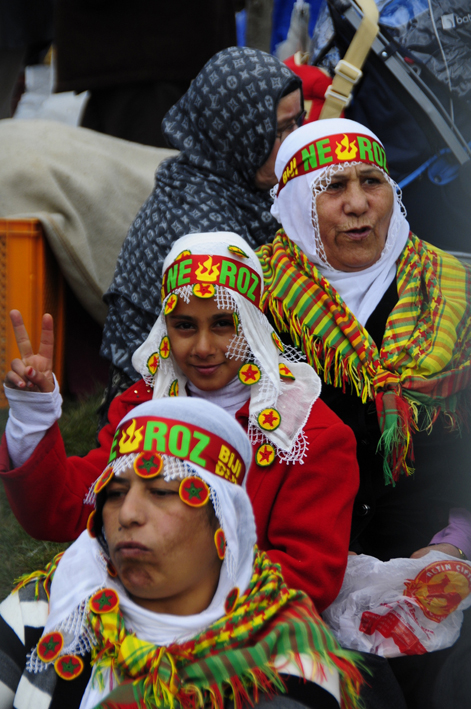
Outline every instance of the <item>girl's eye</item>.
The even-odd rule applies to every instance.
[[[183,330],[187,330],[194,329],[195,326],[191,322],[185,321],[180,321],[182,322],[177,322],[172,325],[176,329]]]
[[[227,318],[229,319],[218,320],[215,324],[216,327],[230,327],[234,328],[234,322],[232,318]]]

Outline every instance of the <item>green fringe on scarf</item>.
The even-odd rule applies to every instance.
[[[297,246],[280,230],[272,243],[259,248],[257,253],[262,265],[265,284],[262,306],[271,313],[279,331],[288,333],[326,383],[347,390],[354,390],[364,403],[368,400],[375,400],[381,432],[379,450],[383,453],[385,481],[394,483],[402,472],[408,475],[413,472],[413,431],[431,429],[439,414],[443,414],[450,429],[459,429],[468,416],[471,367],[471,269],[452,256],[411,235],[397,263],[397,284],[399,300],[388,319],[380,351],[369,334],[349,310],[337,292]]]
[[[230,698],[238,709],[245,703],[257,702],[261,693],[271,695],[286,691],[283,681],[273,663],[276,657],[287,656],[301,668],[300,655],[305,654],[328,668],[338,670],[344,708],[360,707],[359,693],[362,677],[358,669],[361,664],[360,656],[339,646],[332,634],[319,617],[310,599],[302,592],[288,589],[283,580],[279,566],[272,563],[264,552],[257,552],[254,563],[254,571],[248,590],[238,600],[233,610],[191,641],[166,647],[158,647],[139,639],[126,631],[120,611],[98,615],[89,612],[89,624],[97,640],[97,646],[93,649],[92,662],[98,667],[94,678],[103,687],[103,669],[109,668],[119,684],[96,709],[135,708],[158,709],[223,709],[225,699]],[[320,677],[325,671],[319,666]]]
[[[47,599],[49,600],[51,583],[58,564],[64,553],[65,552],[59,552],[46,567],[44,570],[38,570],[28,574],[24,574],[14,581],[15,585],[12,592],[18,591],[31,582],[35,582],[35,599],[39,599],[39,585],[42,583]]]

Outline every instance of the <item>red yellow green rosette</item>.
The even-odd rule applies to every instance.
[[[39,658],[45,663],[53,662],[59,655],[64,645],[64,640],[62,634],[57,631],[53,631],[42,637],[37,644],[37,653]]]
[[[83,660],[78,656],[69,654],[59,657],[55,662],[54,667],[57,674],[63,679],[69,681],[74,679],[80,675],[84,668]]]
[[[191,476],[182,480],[179,489],[179,495],[183,502],[193,507],[200,507],[206,504],[210,498],[210,490],[207,484],[199,478],[195,476]]]
[[[230,614],[234,609],[237,603],[239,598],[240,592],[238,587],[234,587],[228,594],[225,601],[225,610],[226,614]]]
[[[94,488],[94,492],[97,496],[105,486],[109,483],[112,478],[114,474],[113,467],[110,465],[105,469],[96,482]]]
[[[157,453],[154,453],[150,451],[145,451],[138,454],[133,463],[133,469],[138,476],[142,478],[153,478],[159,475],[163,468],[163,457]]]
[[[89,600],[89,607],[92,612],[96,614],[102,614],[115,611],[119,605],[119,595],[112,589],[108,588],[104,588],[95,593]]]
[[[226,540],[224,532],[221,528],[218,528],[214,535],[214,539],[218,556],[220,560],[223,560],[225,556],[226,546]]]

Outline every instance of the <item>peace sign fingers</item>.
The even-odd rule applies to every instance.
[[[50,314],[43,315],[41,338],[38,353],[34,353],[29,337],[20,312],[12,309],[10,315],[21,358],[13,360],[11,364],[11,370],[6,374],[5,384],[10,387],[26,389],[33,391],[49,392],[54,390],[54,381],[52,372],[54,339],[53,330],[53,320]]]

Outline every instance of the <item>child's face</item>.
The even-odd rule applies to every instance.
[[[168,335],[170,340],[173,357],[185,376],[198,388],[205,391],[215,391],[227,385],[237,374],[242,362],[237,360],[226,358],[226,351],[235,333],[235,328],[232,312],[219,309],[213,297],[205,300],[192,295],[187,305],[180,297],[176,307],[166,318]]]

